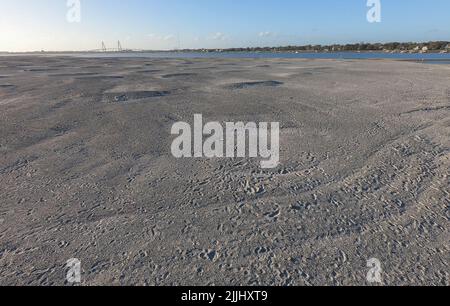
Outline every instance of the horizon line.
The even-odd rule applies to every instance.
[[[320,44],[313,44],[297,45],[295,44],[289,45],[267,46],[241,47],[213,48],[184,48],[162,49],[131,49],[123,48],[123,52],[169,52],[192,51],[197,51],[201,50],[208,51],[220,50],[223,51],[237,49],[265,49],[288,48],[320,47],[359,45],[363,44],[378,45],[386,45],[395,43],[402,44],[416,44],[445,43],[450,44],[450,40],[432,40],[430,41],[398,41],[376,42],[363,42],[365,41],[357,42],[342,43]],[[102,51],[101,49],[83,50],[48,50],[43,49],[39,50],[17,51],[10,51],[0,50],[0,53],[16,54],[33,53],[89,53],[93,52],[106,53],[116,53],[119,51]],[[373,51],[372,49],[367,51]]]

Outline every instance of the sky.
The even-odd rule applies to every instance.
[[[293,45],[371,42],[450,40],[450,0],[381,0],[381,23],[371,23],[367,22],[367,0],[80,0],[81,16],[80,22],[68,22],[67,16],[69,9],[67,0],[0,0],[0,51],[72,51],[100,49],[102,40],[109,47],[115,47],[119,39],[124,48],[163,50],[178,48],[216,48]]]

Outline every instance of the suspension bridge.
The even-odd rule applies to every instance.
[[[101,48],[99,49],[90,50],[87,52],[137,52],[142,51],[144,50],[130,49],[124,49],[120,41],[117,42],[117,46],[113,48],[107,48],[106,44],[102,41],[101,44]]]

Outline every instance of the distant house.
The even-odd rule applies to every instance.
[[[447,44],[446,47],[444,47],[443,51],[442,49],[440,53],[450,53],[450,44]]]

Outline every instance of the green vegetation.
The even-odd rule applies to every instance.
[[[345,52],[349,51],[358,52],[409,52],[413,53],[416,52],[450,52],[450,42],[446,41],[434,41],[422,43],[409,42],[403,43],[399,42],[381,43],[363,43],[350,44],[316,45],[294,46],[266,47],[233,48],[225,49],[207,49],[185,50],[177,50],[180,51],[190,51],[211,52],[215,52],[219,51],[224,52]]]

